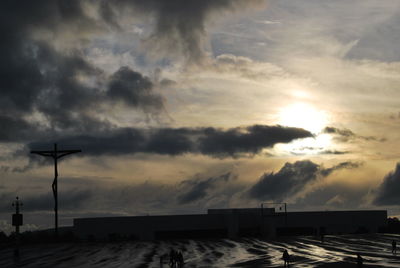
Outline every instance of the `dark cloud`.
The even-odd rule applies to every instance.
[[[73,28],[77,23],[80,29],[93,26],[90,19],[85,16],[80,5],[80,1],[15,1],[6,1],[0,2],[0,14],[1,20],[0,27],[2,35],[2,39],[0,45],[0,55],[2,59],[0,65],[0,69],[2,74],[0,82],[2,97],[2,108],[13,109],[24,111],[31,110],[40,97],[40,93],[54,85],[48,81],[49,77],[63,77],[62,71],[57,72],[58,76],[52,72],[52,75],[47,75],[49,70],[65,69],[63,57],[50,48],[50,46],[43,41],[36,40],[33,36],[35,31],[42,30],[50,31],[54,33],[66,24]],[[59,58],[63,59],[55,65],[54,64]],[[78,67],[75,63],[72,67]]]
[[[0,54],[0,107],[2,126],[0,137],[1,141],[19,141],[28,138],[25,132],[31,132],[30,140],[35,139],[36,134],[48,132],[77,133],[86,133],[110,128],[111,124],[98,116],[96,112],[104,105],[112,106],[119,101],[124,101],[130,108],[137,108],[147,112],[156,113],[161,111],[163,100],[159,94],[154,91],[154,86],[148,78],[126,67],[122,67],[116,73],[109,75],[102,70],[94,66],[85,59],[85,52],[77,46],[73,47],[53,46],[53,40],[63,43],[63,38],[73,38],[78,45],[100,31],[105,31],[101,24],[86,13],[85,5],[89,2],[73,0],[6,1],[0,1],[0,33],[1,31]],[[28,123],[26,118],[33,115],[29,122],[41,121],[41,127],[32,123]]]
[[[15,40],[19,38],[25,39],[24,35],[30,35],[32,30],[43,29],[49,30],[54,32],[59,31],[64,31],[68,29],[79,32],[92,31],[98,28],[97,22],[87,15],[82,5],[85,1],[75,0],[40,0],[36,1],[22,0],[17,1],[9,0],[5,0],[0,2],[1,8],[0,10],[1,14],[0,19],[2,23],[0,24],[2,30],[12,27],[15,31],[7,31],[1,32],[7,35],[7,41]]]
[[[384,138],[379,138],[372,136],[361,136],[356,134],[350,130],[348,129],[342,129],[334,127],[329,127],[328,125],[323,131],[323,133],[331,134],[335,135],[335,139],[342,142],[346,142],[358,139],[369,141],[378,141],[383,142],[387,140]]]
[[[324,128],[323,133],[334,134],[336,134],[342,137],[348,138],[352,138],[356,136],[355,135],[351,130],[347,129],[341,129],[333,127],[325,127],[325,130]]]
[[[322,154],[329,155],[338,155],[347,154],[350,152],[348,151],[330,150],[323,150],[324,148],[322,147],[317,147],[307,146],[296,149],[296,151],[291,151],[291,154],[294,155],[299,156],[304,155],[308,155],[310,152],[317,153],[320,155],[324,155]]]
[[[311,133],[303,129],[278,126],[255,125],[245,128],[236,128],[223,131],[213,128],[208,128],[204,129],[205,136],[199,139],[199,149],[203,154],[212,155],[218,157],[235,156],[242,153],[257,154],[264,148],[271,147],[278,143],[287,143],[299,138],[312,137]]]
[[[379,187],[377,191],[377,194],[373,202],[376,205],[399,205],[400,203],[400,198],[399,194],[400,188],[400,163],[398,163],[394,171],[389,173],[384,179],[382,183]]]
[[[139,107],[145,110],[150,109],[157,111],[159,111],[162,106],[163,108],[163,100],[160,95],[155,94],[153,90],[153,84],[149,78],[143,76],[139,73],[132,70],[128,67],[122,67],[111,76],[109,83],[109,88],[107,94],[110,98],[121,101],[125,102],[128,106]]]
[[[348,162],[342,162],[337,165],[334,166],[330,168],[322,169],[320,171],[321,175],[324,176],[328,176],[333,172],[340,169],[352,169],[360,167],[363,164],[360,162],[352,162],[346,161]]]
[[[118,155],[140,153],[150,153],[170,155],[180,155],[186,153],[199,153],[215,157],[232,157],[247,156],[257,154],[264,148],[271,147],[278,143],[287,143],[293,140],[313,136],[310,132],[302,129],[289,127],[254,125],[255,126],[227,129],[228,130],[213,128],[183,128],[171,129],[167,128],[155,129],[146,129],[122,128],[99,133],[95,136],[87,135],[80,135],[61,138],[57,140],[58,144],[62,147],[78,148],[82,149],[85,155]],[[29,150],[42,150],[49,147],[49,143],[37,142],[28,144]]]
[[[237,157],[251,157],[260,152],[265,148],[269,148],[278,143],[287,143],[294,140],[313,136],[307,130],[291,127],[258,125],[228,129],[206,128],[158,128],[150,129],[128,128],[101,128],[105,125],[100,125],[96,134],[76,135],[63,135],[53,131],[49,133],[27,128],[27,133],[19,131],[22,136],[20,141],[28,143],[25,147],[13,153],[12,158],[28,157],[28,164],[18,167],[1,166],[2,171],[25,172],[33,168],[51,164],[50,159],[30,154],[31,150],[52,150],[54,142],[58,144],[61,149],[80,149],[84,152],[77,156],[93,156],[110,155],[115,156],[142,153],[146,153],[175,156],[187,153],[202,154],[217,158]],[[17,137],[5,132],[4,139],[10,139],[15,142]],[[47,141],[28,142],[30,139],[43,140]]]
[[[227,0],[185,1],[181,0],[165,1],[158,0],[140,1],[133,0],[95,1],[63,0],[13,1],[0,1],[0,32],[2,33],[0,45],[0,108],[2,128],[0,132],[0,141],[19,142],[36,140],[40,135],[45,139],[50,136],[57,138],[65,136],[80,136],[87,142],[90,137],[81,135],[111,131],[117,128],[101,114],[116,104],[124,103],[127,107],[144,111],[146,115],[153,115],[162,112],[164,99],[157,93],[151,80],[139,72],[124,66],[112,74],[107,73],[89,62],[81,45],[86,43],[98,34],[117,29],[122,30],[119,24],[128,14],[132,17],[149,17],[155,18],[154,31],[150,39],[161,46],[165,52],[180,51],[190,62],[198,62],[204,55],[204,46],[205,24],[212,15],[220,12],[238,10],[263,1]],[[192,150],[184,148],[188,144],[170,140],[175,145],[162,149],[155,139],[147,145],[149,151],[170,153],[173,147],[179,151]],[[205,153],[212,154],[211,149],[204,147]],[[116,135],[121,135],[126,130],[122,129]]]
[[[171,129],[163,128],[155,131],[151,133],[147,143],[144,147],[145,152],[161,154],[176,155],[185,153],[189,153],[197,151],[196,148],[195,140],[199,130],[197,129],[182,128],[176,129]]]
[[[320,166],[308,160],[303,161],[298,161],[294,163],[287,163],[276,173],[264,174],[255,185],[252,186],[249,191],[249,195],[253,198],[261,200],[274,200],[279,202],[303,189],[307,183],[316,180]]]
[[[155,19],[154,29],[148,41],[156,49],[158,53],[164,51],[167,56],[174,55],[183,55],[189,63],[201,63],[205,57],[207,44],[206,37],[206,24],[213,15],[220,14],[225,12],[240,11],[250,7],[263,5],[264,1],[260,0],[204,0],[200,1],[194,0],[171,0],[167,1],[161,0],[149,0],[145,1],[137,0],[115,0],[108,3],[108,10],[125,10],[130,9],[137,16],[149,16]],[[114,17],[107,11],[105,18],[109,21],[114,22],[116,13],[114,13]]]
[[[206,197],[209,190],[215,187],[219,184],[223,184],[228,182],[233,178],[232,174],[229,172],[219,176],[207,178],[208,179],[198,179],[186,180],[181,183],[184,189],[187,188],[186,192],[178,197],[178,202],[181,204],[185,204],[197,201]]]
[[[323,150],[325,151],[321,151],[320,154],[326,154],[341,155],[350,153],[349,151],[345,151],[333,150]]]
[[[81,80],[88,79],[101,79],[102,71],[92,66],[81,56],[79,52],[72,52],[67,55],[60,54],[46,44],[39,44],[37,53],[36,60],[42,73],[42,79],[43,83],[40,88],[36,100],[32,102],[33,108],[45,116],[52,128],[64,130],[85,131],[93,130],[103,124],[91,113],[101,102],[105,103],[105,99],[100,88],[87,85]]]
[[[318,178],[325,177],[331,174],[333,171],[345,168],[349,169],[358,167],[361,164],[350,162],[343,162],[335,166],[326,169],[319,165],[307,160],[302,161],[297,161],[294,163],[287,163],[276,173],[271,173],[262,175],[257,183],[250,188],[248,192],[249,196],[255,199],[262,200],[271,200],[279,202],[291,197],[303,190],[310,183],[317,180]]]
[[[37,130],[40,128],[22,119],[8,116],[0,115],[0,125],[2,126],[0,132],[0,142],[13,142],[24,141],[30,138],[38,138],[44,134]]]
[[[99,119],[94,112],[103,104],[110,105],[122,101],[131,107],[140,109],[145,112],[158,113],[163,107],[163,100],[161,96],[154,92],[153,84],[145,77],[127,67],[123,67],[110,77],[110,81],[104,80],[102,71],[92,66],[77,54],[73,53],[67,56],[59,54],[47,44],[35,44],[34,52],[35,58],[30,60],[35,63],[32,68],[9,65],[5,78],[0,77],[0,105],[0,109],[4,115],[2,119],[4,128],[0,129],[0,139],[5,140],[7,136],[11,142],[22,138],[23,134],[17,132],[29,130],[31,134],[58,131],[74,133],[86,133],[106,129],[112,126],[109,122]],[[23,117],[36,111],[40,113],[49,127],[36,126],[24,121]],[[88,86],[79,79],[83,77],[85,79],[98,79],[98,87]],[[24,136],[33,139],[36,135]],[[25,50],[25,54],[31,53]],[[24,55],[25,59],[30,55]],[[104,90],[101,83],[104,83]],[[12,117],[12,120],[5,120]]]

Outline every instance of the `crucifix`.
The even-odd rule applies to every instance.
[[[54,206],[55,216],[55,233],[56,239],[58,236],[58,188],[57,184],[58,172],[57,163],[60,158],[70,154],[81,152],[81,150],[57,150],[57,145],[55,142],[54,146],[54,150],[50,151],[31,151],[32,154],[36,154],[47,157],[52,157],[54,161],[54,179],[52,185],[53,194],[55,202],[55,208]]]

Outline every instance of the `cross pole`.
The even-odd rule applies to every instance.
[[[59,159],[70,154],[77,153],[81,152],[81,150],[57,150],[57,143],[55,143],[54,146],[54,150],[52,151],[31,151],[32,154],[36,154],[47,157],[52,157],[54,161],[54,175],[55,173],[54,179],[52,185],[53,194],[55,202],[55,208],[54,206],[55,216],[55,233],[56,239],[58,236],[58,187],[57,183],[58,173],[58,169],[57,164]]]

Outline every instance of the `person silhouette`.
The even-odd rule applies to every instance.
[[[183,267],[184,263],[183,255],[181,251],[180,250],[177,254],[177,257],[178,267]]]
[[[359,253],[357,253],[357,266],[358,268],[362,268],[363,266],[363,259]]]
[[[392,253],[396,254],[397,250],[397,242],[394,240],[392,240]]]
[[[283,253],[282,259],[284,260],[284,267],[289,267],[290,256],[287,250],[285,249]]]
[[[169,255],[170,262],[169,263],[170,267],[175,267],[176,261],[176,254],[175,250],[171,248]]]
[[[161,255],[159,261],[160,259],[160,266],[161,268],[163,267],[165,262],[168,262],[168,253],[165,253]]]

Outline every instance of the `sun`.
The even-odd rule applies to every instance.
[[[309,104],[301,102],[298,102],[285,107],[280,110],[278,117],[278,124],[280,125],[292,127],[302,128],[316,134],[321,132],[323,128],[327,125],[328,121],[327,115],[325,111],[318,110]]]
[[[310,104],[303,102],[296,102],[283,108],[279,111],[277,123],[280,125],[284,126],[301,128],[309,131],[315,135],[314,137],[296,140],[287,144],[278,144],[275,148],[276,151],[282,153],[286,153],[298,155],[314,155],[326,150],[331,144],[331,136],[321,132],[326,127],[329,122],[327,112],[316,108]]]

